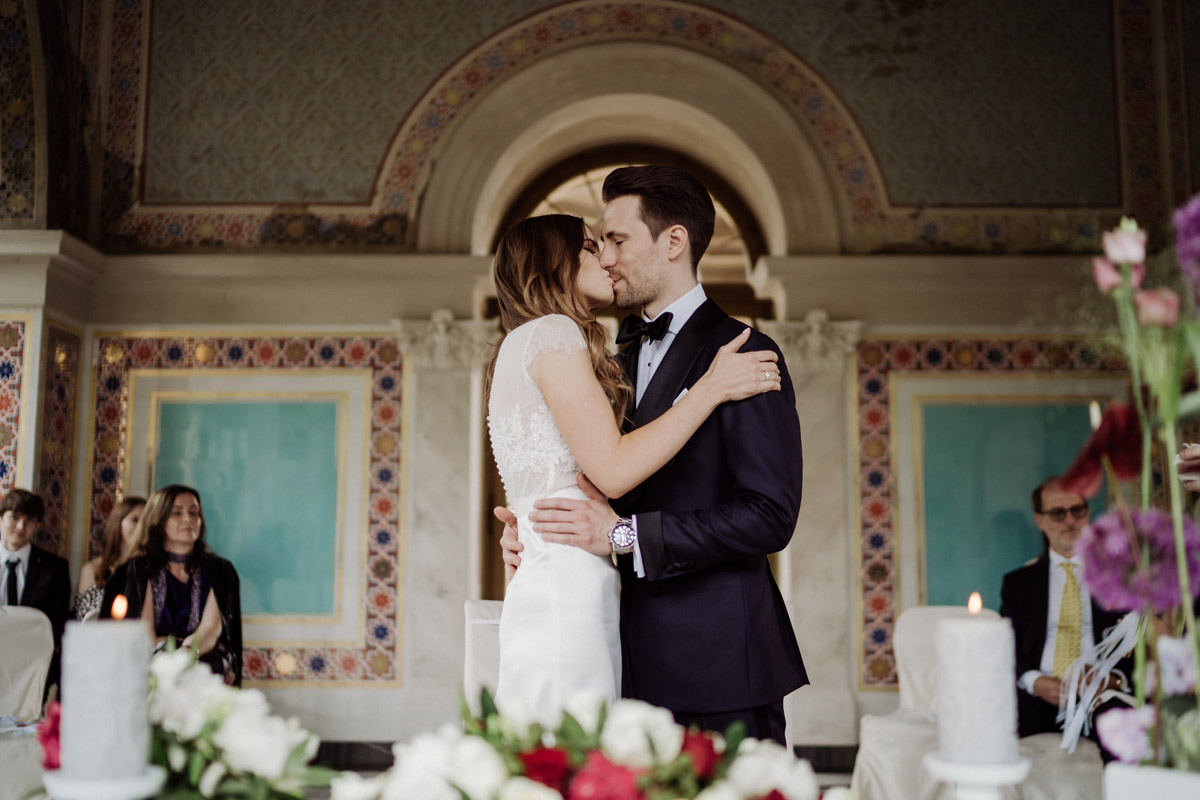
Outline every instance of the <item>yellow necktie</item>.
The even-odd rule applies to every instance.
[[[1062,565],[1066,572],[1066,577],[1061,600],[1053,659],[1053,669],[1055,677],[1064,677],[1071,664],[1080,657],[1082,617],[1079,585],[1074,572],[1074,564],[1065,561]]]

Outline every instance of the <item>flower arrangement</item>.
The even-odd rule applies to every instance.
[[[447,726],[394,747],[395,765],[388,771],[369,780],[350,772],[333,779],[331,800],[401,800],[419,797],[425,800],[673,800],[816,800],[819,790],[810,766],[777,744],[745,738],[736,724],[723,736],[681,728],[667,710],[634,700],[620,700],[609,708],[596,696],[582,694],[571,697],[556,725],[545,726],[528,718],[518,706],[499,713],[486,690],[482,691],[478,717],[464,705],[464,724]],[[848,797],[847,790],[829,790],[825,798]]]
[[[1095,723],[1102,743],[1122,761],[1152,763],[1200,772],[1200,696],[1196,665],[1200,663],[1200,647],[1193,601],[1200,589],[1200,526],[1184,515],[1178,463],[1173,458],[1180,450],[1176,430],[1181,421],[1200,414],[1200,391],[1183,391],[1200,365],[1200,199],[1198,195],[1175,214],[1176,253],[1189,298],[1186,305],[1171,287],[1144,288],[1147,235],[1128,218],[1103,236],[1105,255],[1093,260],[1093,273],[1097,286],[1115,301],[1122,349],[1130,369],[1134,391],[1132,407],[1113,403],[1063,479],[1063,487],[1091,497],[1099,490],[1105,471],[1115,492],[1114,508],[1098,518],[1082,533],[1079,546],[1085,582],[1093,597],[1105,607],[1137,613],[1134,708],[1106,712]],[[1170,511],[1150,507],[1152,438],[1156,436],[1168,457],[1165,481]],[[1118,480],[1140,479],[1139,508],[1131,508],[1121,493]],[[1192,313],[1180,314],[1185,304]]]
[[[336,772],[326,768],[309,766],[319,743],[319,738],[300,727],[296,719],[285,720],[270,714],[265,696],[259,690],[231,688],[205,665],[196,663],[192,649],[178,649],[158,654],[150,661],[151,687],[149,711],[152,728],[152,762],[166,768],[168,776],[165,792],[174,800],[225,798],[245,798],[267,800],[274,798],[304,798],[303,788],[327,786]]]

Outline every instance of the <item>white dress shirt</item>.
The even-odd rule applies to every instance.
[[[1085,649],[1094,645],[1091,597],[1081,578],[1081,560],[1078,556],[1068,559],[1050,549],[1048,604],[1046,637],[1040,663],[1040,670],[1030,670],[1022,674],[1018,682],[1019,686],[1027,692],[1033,695],[1033,685],[1037,678],[1043,676],[1053,676],[1053,665],[1056,636],[1061,607],[1062,594],[1066,581],[1066,570],[1061,566],[1068,561],[1073,565],[1079,587],[1081,608],[1081,647]]]
[[[635,387],[636,401],[640,404],[646,389],[678,333],[694,313],[707,299],[702,285],[697,285],[677,299],[660,313],[671,313],[672,317],[668,330],[661,340],[650,340],[643,337],[639,351]],[[633,556],[635,574],[639,577],[645,577],[645,572],[639,543],[635,540]],[[633,522],[636,532],[637,526],[637,518],[634,514]],[[653,321],[643,313],[643,319],[649,322]]]
[[[7,562],[15,556],[21,563],[16,567],[17,595],[19,599],[23,593],[31,552],[32,543],[28,543],[15,553],[9,551],[0,544],[0,605],[7,605],[8,589],[8,571]]]

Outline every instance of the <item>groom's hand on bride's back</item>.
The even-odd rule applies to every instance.
[[[530,515],[534,530],[547,542],[566,544],[578,547],[596,555],[609,555],[612,551],[609,533],[619,517],[609,504],[607,498],[581,473],[576,481],[589,499],[583,500],[561,497],[547,498],[535,501],[534,510]]]
[[[500,540],[502,551],[502,557],[505,564],[507,581],[512,579],[521,560],[519,553],[523,549],[523,545],[519,542],[517,534],[517,517],[512,511],[505,507],[494,507],[493,513],[496,518],[506,526]]]

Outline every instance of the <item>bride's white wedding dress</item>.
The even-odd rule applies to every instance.
[[[548,315],[519,326],[503,339],[494,369],[487,420],[494,454],[512,511],[518,516],[518,537],[524,548],[519,569],[507,588],[500,623],[500,668],[495,700],[501,707],[521,706],[537,720],[553,724],[570,694],[584,689],[599,694],[610,703],[618,697],[620,688],[619,575],[608,557],[596,556],[574,546],[544,542],[527,519],[535,500],[550,496],[586,498],[575,482],[580,469],[560,433],[541,392],[527,370],[537,354],[548,351],[573,352],[587,347],[577,323],[562,315]]]

